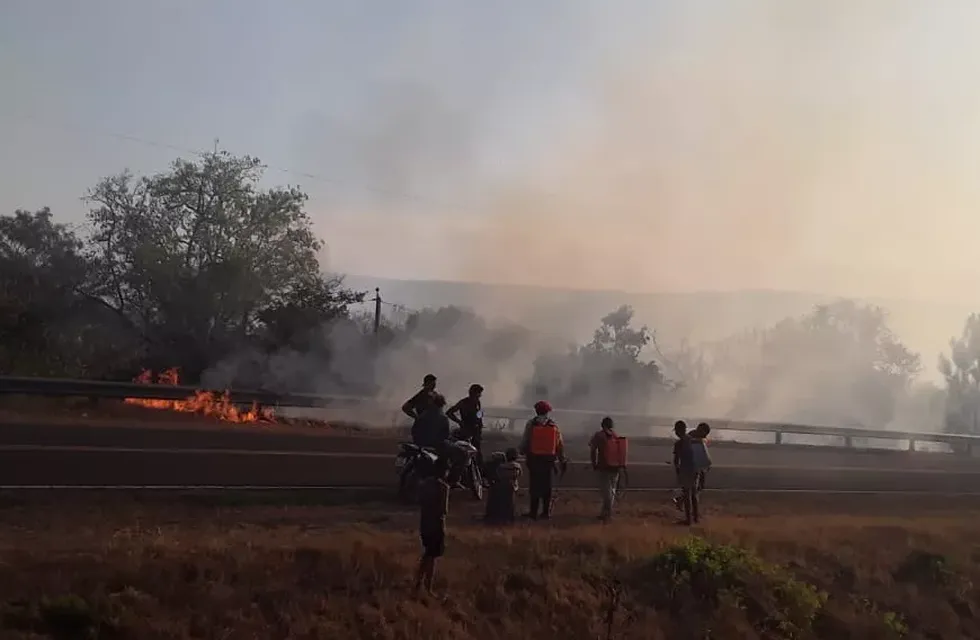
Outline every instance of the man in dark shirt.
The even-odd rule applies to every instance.
[[[415,586],[417,592],[423,585],[431,594],[436,560],[444,555],[445,547],[446,519],[448,514],[450,488],[446,480],[449,468],[446,458],[440,457],[436,462],[434,474],[422,481],[419,491],[420,520],[419,527],[423,553],[419,563]]]
[[[450,422],[444,411],[446,403],[445,397],[438,393],[433,393],[428,406],[418,417],[412,428],[412,434],[413,442],[418,446],[441,450],[446,441],[450,438],[451,432]]]
[[[401,408],[402,412],[414,420],[426,409],[436,391],[437,377],[431,373],[424,376],[422,388],[404,403]]]
[[[428,374],[424,377],[422,388],[404,403],[401,408],[402,412],[413,420],[412,430],[413,440],[417,445],[422,446],[415,439],[415,434],[417,430],[417,426],[420,416],[431,406],[433,398],[436,394],[436,376],[432,374]]]
[[[446,412],[447,417],[460,426],[460,436],[470,441],[477,450],[482,465],[482,453],[481,446],[482,442],[483,416],[481,399],[484,388],[478,384],[473,384],[469,387],[468,395],[449,408]]]
[[[674,426],[674,432],[677,437],[673,449],[673,464],[681,491],[685,517],[685,524],[690,525],[699,521],[698,500],[696,489],[696,483],[697,475],[695,467],[694,452],[685,422],[678,420]]]

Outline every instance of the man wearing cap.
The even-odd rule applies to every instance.
[[[549,519],[551,514],[553,487],[553,477],[556,461],[564,469],[568,463],[565,458],[563,440],[558,426],[549,416],[552,410],[551,404],[543,399],[534,404],[535,417],[527,422],[522,439],[520,450],[525,456],[529,477],[530,510],[526,517],[538,519],[539,509],[542,519]]]

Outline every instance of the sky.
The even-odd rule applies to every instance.
[[[266,161],[269,184],[298,184],[311,195],[307,208],[327,245],[323,262],[332,271],[372,275],[642,291],[780,289],[851,295],[980,302],[980,263],[974,254],[980,232],[980,80],[980,4],[974,1],[858,0],[835,2],[768,0],[544,0],[452,1],[92,0],[4,0],[0,5],[0,204],[4,212],[50,206],[62,221],[81,222],[86,208],[80,197],[102,177],[128,168],[139,174],[161,171],[176,157],[215,146]]]

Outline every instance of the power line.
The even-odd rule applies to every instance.
[[[381,299],[381,304],[390,306],[396,310],[401,311],[407,313],[417,313],[420,312],[416,309],[412,308],[396,303],[389,302]]]

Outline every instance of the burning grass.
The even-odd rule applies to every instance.
[[[904,505],[905,518],[860,513],[887,511],[872,498],[842,503],[797,498],[781,503],[755,497],[712,508],[704,526],[691,532],[671,525],[669,509],[657,502],[630,501],[620,521],[606,528],[592,523],[594,500],[569,499],[554,522],[493,531],[473,522],[474,508],[462,501],[454,505],[447,556],[437,569],[436,596],[414,597],[409,584],[417,555],[413,513],[377,503],[316,504],[279,496],[280,505],[260,504],[242,496],[190,500],[76,498],[66,507],[53,499],[9,504],[0,510],[0,603],[5,637],[189,638],[193,637],[412,638],[830,638],[980,638],[980,550],[974,538],[980,514],[977,504]]]
[[[259,407],[255,402],[249,408],[244,409],[231,402],[230,393],[226,391],[220,394],[209,391],[196,391],[185,400],[169,400],[126,398],[124,402],[131,405],[158,410],[195,414],[215,418],[222,421],[236,423],[275,422],[276,418],[273,409],[266,407]],[[152,371],[145,370],[133,380],[139,384],[156,384],[178,386],[180,382],[179,370],[171,367],[155,376]]]

